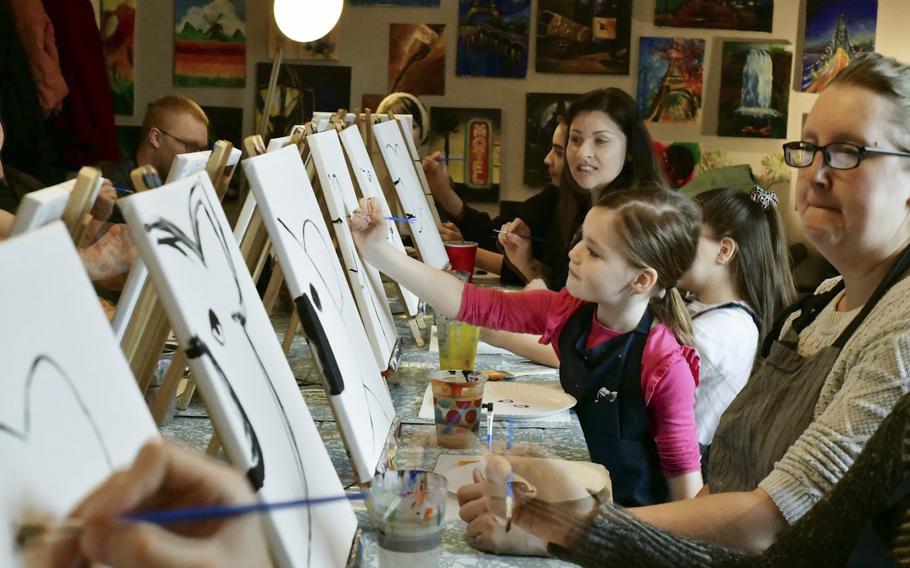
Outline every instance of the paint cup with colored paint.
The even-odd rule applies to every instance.
[[[379,568],[414,568],[433,567],[438,565],[444,527],[443,523],[447,496],[447,483],[443,476],[431,472],[416,470],[391,470],[375,475],[371,485],[371,519],[379,534]]]
[[[436,320],[437,326],[439,353],[439,368],[445,370],[464,370],[471,371],[475,368],[477,346],[479,339],[479,328],[452,318],[437,314]]]
[[[470,241],[446,241],[444,245],[449,258],[452,271],[456,273],[463,273],[467,275],[467,281],[471,282],[472,280],[478,243]]]
[[[433,396],[437,443],[440,447],[464,449],[476,445],[481,417],[481,409],[485,380],[476,375],[468,375],[469,383],[460,375],[442,379],[435,379],[431,381]]]

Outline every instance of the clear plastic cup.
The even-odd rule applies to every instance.
[[[379,531],[379,564],[381,568],[414,568],[433,567],[438,565],[444,526],[445,508],[447,497],[447,484],[443,476],[430,472],[418,470],[394,470],[377,474],[373,479],[371,488],[372,502],[371,516]]]
[[[442,447],[464,449],[476,445],[481,415],[481,409],[485,380],[481,379],[467,382],[463,376],[431,380],[433,396],[437,444]]]

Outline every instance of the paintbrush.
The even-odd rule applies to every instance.
[[[291,508],[309,507],[343,500],[363,500],[369,496],[365,491],[341,495],[266,503],[255,503],[239,505],[229,505],[185,508],[157,511],[130,513],[120,516],[119,520],[160,524],[201,521],[234,517],[254,513],[260,513]],[[15,541],[17,549],[23,549],[42,544],[79,533],[83,527],[83,519],[67,519],[58,523],[38,523],[22,524],[16,532]]]
[[[407,218],[392,216],[385,216],[382,218],[389,221],[393,221],[405,223],[414,223],[415,219],[411,218]]]
[[[523,235],[517,233],[495,229],[492,232],[500,234],[509,234],[514,235],[521,238],[530,240],[534,242],[542,242],[540,243],[546,242],[545,239],[538,237]]]

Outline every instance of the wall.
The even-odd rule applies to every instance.
[[[654,124],[649,128],[657,140],[700,142],[703,151],[724,150],[739,160],[748,160],[758,172],[764,155],[779,151],[782,140],[765,140],[714,136],[722,39],[746,39],[788,41],[794,49],[794,62],[798,62],[803,1],[776,0],[772,33],[670,28],[659,28],[653,25],[654,0],[634,0],[633,16],[631,74],[627,76],[558,75],[538,74],[533,70],[535,22],[532,26],[531,61],[527,79],[501,79],[458,77],[454,75],[458,0],[442,0],[440,8],[354,7],[346,5],[341,20],[340,62],[327,63],[352,66],[352,106],[359,106],[362,93],[383,93],[387,88],[388,23],[447,23],[446,96],[424,96],[428,105],[502,108],[502,199],[523,200],[535,191],[522,185],[525,96],[527,92],[582,92],[607,85],[622,88],[634,96],[639,37],[646,35],[706,38],[704,111],[701,125]],[[145,106],[160,95],[175,91],[193,98],[204,105],[244,107],[244,133],[252,132],[255,64],[267,60],[266,43],[271,0],[247,0],[247,86],[243,89],[209,88],[174,88],[172,81],[173,40],[173,2],[169,0],[141,0],[138,7],[136,39],[136,116],[118,118],[118,124],[139,124]],[[910,62],[910,43],[904,38],[910,19],[906,12],[907,0],[879,0],[876,47],[879,52]],[[790,91],[788,139],[799,138],[803,113],[809,112],[815,95]],[[792,212],[789,187],[784,183],[774,187],[780,193],[793,239],[800,238]]]

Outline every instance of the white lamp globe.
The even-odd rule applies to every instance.
[[[278,27],[285,36],[297,42],[310,42],[321,38],[330,32],[338,22],[343,8],[343,0],[274,0],[274,16]]]

